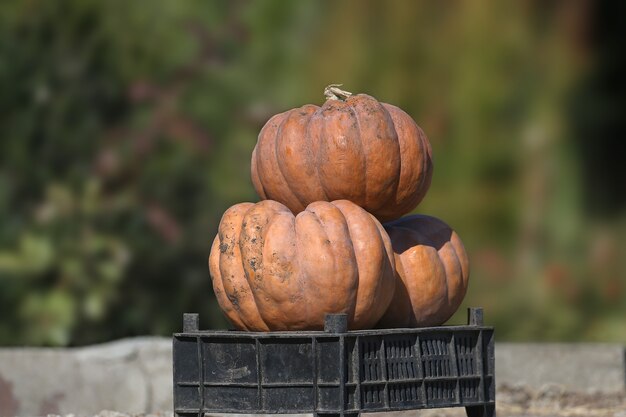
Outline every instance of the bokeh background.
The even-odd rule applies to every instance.
[[[417,211],[442,218],[459,232],[470,255],[472,274],[468,296],[451,323],[463,323],[465,306],[484,306],[487,323],[496,325],[498,340],[553,340],[626,341],[626,167],[624,150],[626,9],[623,2],[501,0],[497,1],[145,1],[26,0],[0,2],[0,345],[81,345],[139,334],[167,335],[180,330],[182,312],[200,312],[202,328],[226,327],[213,295],[206,260],[222,212],[239,201],[258,201],[249,178],[249,160],[260,128],[271,115],[308,103],[322,104],[325,85],[342,82],[348,91],[366,93],[404,108],[422,126],[434,146],[435,170],[431,190]]]

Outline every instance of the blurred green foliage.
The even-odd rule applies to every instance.
[[[169,334],[179,329],[182,312],[200,312],[203,327],[226,327],[212,293],[206,260],[221,214],[233,203],[257,200],[249,179],[249,160],[259,129],[272,114],[307,103],[321,103],[323,86],[340,81],[348,91],[364,92],[404,108],[425,129],[434,147],[435,172],[431,191],[417,211],[439,216],[458,230],[469,252],[472,268],[470,289],[464,305],[484,305],[488,322],[496,324],[500,340],[621,340],[626,336],[626,220],[621,200],[610,197],[623,191],[623,178],[603,174],[587,155],[603,155],[611,144],[587,139],[604,119],[592,116],[606,105],[616,107],[598,87],[604,61],[587,32],[594,22],[586,2],[539,4],[509,0],[500,2],[324,1],[139,1],[27,0],[2,2],[0,6],[0,344],[78,345],[138,334]],[[463,311],[451,321],[463,322]]]

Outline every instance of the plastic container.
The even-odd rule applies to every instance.
[[[393,329],[346,331],[346,315],[327,315],[325,330],[314,332],[281,332],[199,331],[198,314],[184,314],[184,331],[173,335],[174,380],[174,411],[177,416],[202,416],[206,413],[244,413],[248,414],[313,413],[317,416],[356,416],[363,412],[377,412],[449,407],[465,407],[469,417],[495,417],[494,341],[492,327],[483,326],[481,309],[468,309],[468,326],[447,326],[413,329]]]

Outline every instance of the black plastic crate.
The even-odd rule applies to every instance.
[[[173,335],[174,377],[174,410],[177,416],[202,416],[206,413],[313,413],[317,416],[357,415],[362,412],[375,412],[447,407],[466,407],[468,416],[495,416],[494,344],[492,327],[482,326],[482,309],[469,309],[468,326],[448,326],[414,329],[395,329],[346,331],[346,315],[328,315],[324,332],[283,332],[199,331],[197,314],[184,314],[184,332]]]

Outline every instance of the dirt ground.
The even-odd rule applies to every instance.
[[[550,385],[542,387],[536,391],[531,391],[524,387],[516,387],[501,385],[497,392],[496,412],[498,417],[626,417],[626,393],[607,394],[603,393],[581,393],[567,392],[558,386]],[[430,410],[419,412],[418,417],[459,417],[465,415],[464,410],[460,409]]]
[[[568,392],[557,386],[547,386],[534,393],[523,388],[503,386],[498,390],[497,403],[498,410],[501,414],[515,416],[519,415],[554,416],[572,417],[576,416],[603,417],[626,417],[626,393],[607,394],[603,393],[578,393]]]
[[[545,386],[536,391],[531,391],[524,387],[503,386],[499,387],[497,394],[496,412],[498,417],[626,417],[626,393],[607,394],[603,393],[581,393],[567,392],[557,385]],[[461,408],[450,408],[448,409],[439,409],[370,414],[371,416],[406,417],[460,417],[465,416],[465,410]],[[103,411],[94,417],[173,417],[171,412],[162,413],[130,415],[113,411]]]

